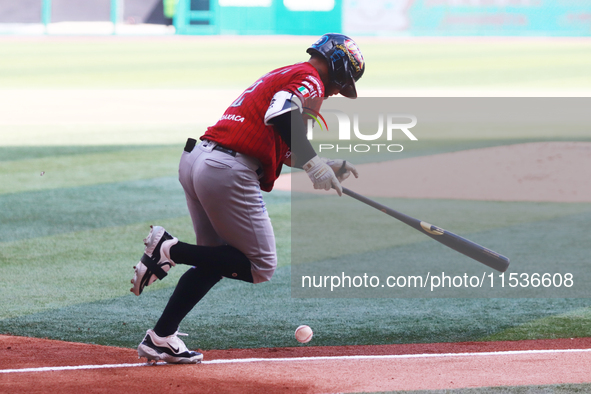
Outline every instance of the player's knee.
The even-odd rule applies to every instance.
[[[253,279],[253,283],[260,283],[265,282],[270,280],[274,273],[277,266],[277,257],[275,253],[270,253],[265,255],[250,259],[251,263],[251,268]]]

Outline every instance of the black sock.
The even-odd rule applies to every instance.
[[[208,273],[204,272],[198,268],[191,268],[181,277],[163,313],[155,326],[154,330],[158,336],[163,337],[174,334],[178,329],[180,323],[184,318],[215,284],[222,279],[220,275],[213,273]]]
[[[183,242],[179,242],[170,248],[170,257],[176,263],[181,264],[185,264],[201,268],[202,271],[208,273],[216,273],[221,276],[246,281],[252,283],[251,265],[249,259],[240,251],[232,246],[226,245],[213,247],[188,244]]]
[[[241,280],[252,283],[251,263],[247,257],[237,249],[228,245],[213,247],[193,245],[179,242],[170,249],[171,259],[176,263],[194,266],[181,277],[163,313],[155,326],[154,330],[158,336],[163,337],[174,334],[185,317],[215,284],[224,277]]]

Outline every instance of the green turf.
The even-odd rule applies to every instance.
[[[204,349],[248,348],[298,345],[293,338],[293,332],[299,324],[308,324],[316,331],[312,346],[471,341],[480,339],[488,335],[543,316],[550,316],[567,310],[589,306],[588,300],[476,299],[382,299],[369,301],[365,299],[291,299],[289,291],[289,266],[279,269],[271,282],[255,286],[226,279],[218,284],[189,316],[182,323],[181,330],[192,335],[186,339],[188,346]],[[148,289],[140,298],[128,295],[90,302],[74,303],[68,306],[0,320],[0,332],[135,348],[145,330],[152,327],[165,305],[172,291],[170,287],[157,290]],[[570,337],[577,336],[577,332],[570,332]]]
[[[520,331],[520,324],[532,327],[536,337],[568,337],[589,335],[587,315],[578,313],[591,304],[587,299],[322,299],[291,299],[289,267],[279,269],[272,282],[254,286],[229,280],[223,281],[183,323],[183,329],[194,334],[191,345],[206,348],[293,346],[292,329],[300,323],[308,323],[317,331],[314,345],[433,342],[476,340],[511,339],[512,330]],[[0,295],[6,303],[2,310],[0,332],[133,347],[139,333],[151,326],[157,318],[183,268],[173,270],[169,278],[152,286],[139,298],[128,293],[132,265],[141,253],[140,240],[145,234],[149,218],[141,211],[132,219],[123,212],[133,206],[150,207],[159,200],[149,201],[162,191],[157,188],[141,202],[131,197],[142,193],[132,188],[125,194],[117,194],[114,188],[106,191],[105,196],[113,193],[112,200],[127,201],[121,213],[107,215],[98,222],[79,223],[85,229],[40,237],[62,218],[71,225],[81,213],[59,214],[37,225],[39,233],[32,233],[20,240],[2,243],[2,263],[5,285]],[[563,217],[567,224],[574,217],[580,217],[590,209],[588,204],[544,204],[432,201],[426,206],[423,201],[396,199],[390,200],[410,211],[427,208],[427,213],[444,222],[453,217],[462,206],[460,220],[454,219],[457,229],[475,239],[496,239],[499,243],[508,228],[524,225],[535,226],[542,234],[549,224]],[[384,259],[382,254],[394,256],[402,262],[417,258],[417,249],[424,256],[434,255],[442,261],[449,257],[451,262],[458,257],[432,241],[386,221],[380,225],[393,229],[398,238],[390,248],[378,247],[372,254],[376,260]],[[289,261],[290,231],[289,222],[290,210],[286,193],[273,193],[267,196],[268,207],[277,233],[280,263],[284,267]],[[173,179],[163,178],[161,187],[171,194],[169,211],[162,212],[161,223],[181,239],[192,240],[190,221],[181,213],[177,219],[165,219],[183,211],[182,192],[170,193]],[[544,324],[545,320],[557,321],[565,311],[574,311],[556,331]],[[509,231],[507,236],[515,238],[507,247],[518,247],[525,239]],[[472,220],[471,215],[480,215],[488,230],[493,232],[488,234]],[[255,324],[264,335],[244,335]],[[551,250],[540,249],[540,255],[548,254],[552,264]],[[96,194],[97,190],[81,187],[88,195]],[[103,208],[96,204],[96,217]],[[530,245],[526,245],[520,253],[526,253]],[[27,261],[25,274],[22,261]]]
[[[172,177],[163,177],[144,180],[105,184],[0,195],[1,205],[10,208],[0,212],[4,225],[0,231],[0,240],[5,242],[27,238],[79,231],[92,228],[102,228],[167,218],[184,216],[188,214],[182,189],[178,181]]]
[[[130,347],[134,347],[157,319],[184,267],[175,268],[164,281],[155,283],[139,298],[129,294],[131,268],[143,251],[141,242],[150,223],[162,224],[182,240],[194,240],[177,173],[178,158],[185,138],[202,134],[205,124],[144,124],[141,119],[128,123],[70,124],[66,118],[50,124],[36,123],[35,113],[19,122],[0,124],[0,314],[0,332]],[[186,344],[204,349],[296,345],[292,335],[296,326],[305,322],[315,329],[314,345],[338,345],[566,337],[589,336],[589,299],[296,299],[290,293],[291,206],[289,193],[275,192],[265,195],[277,238],[280,268],[271,282],[255,286],[224,279],[187,318],[180,329],[191,334]],[[243,89],[272,68],[307,59],[304,49],[313,39],[299,37],[288,40],[201,38],[132,39],[115,37],[90,40],[39,38],[0,41],[0,87],[6,89],[145,89],[146,94],[157,94],[157,89]],[[358,89],[458,88],[483,89],[589,89],[591,85],[591,44],[586,41],[408,41],[359,37],[369,67]],[[589,204],[538,204],[461,201],[385,199],[381,201],[492,247],[510,246],[516,263],[527,259],[530,248],[548,264],[561,261],[565,250],[571,250],[565,258],[587,260],[588,245],[580,238],[589,233]],[[355,260],[362,250],[375,258],[394,253],[400,261],[417,261],[423,253],[457,258],[439,245],[367,209],[356,206],[337,224],[368,223],[373,242],[341,241],[336,255]],[[585,130],[547,128],[538,130],[490,130],[476,134],[444,129],[421,137],[418,144],[407,144],[402,158],[515,143],[556,140],[590,140]],[[334,198],[320,208],[327,212],[340,207]],[[356,156],[356,162],[375,162],[376,156]],[[9,90],[4,90],[4,100],[10,100]]]
[[[0,162],[7,162],[47,158],[53,158],[62,156],[95,154],[100,153],[117,153],[123,151],[145,150],[146,146],[130,145],[129,146],[123,145],[74,146],[34,146],[0,146]],[[153,149],[158,147],[147,147]]]
[[[68,188],[74,186],[94,185],[113,182],[138,180],[173,175],[178,171],[177,162],[182,152],[182,146],[120,150],[105,152],[50,156],[44,157],[0,162],[0,194],[13,193],[36,190]]]
[[[128,294],[133,266],[143,252],[142,238],[146,235],[150,224],[161,224],[180,239],[189,242],[195,242],[191,223],[186,213],[181,191],[171,188],[163,192],[171,194],[164,209],[158,211],[159,199],[132,202],[117,212],[111,209],[103,210],[99,204],[92,204],[96,211],[75,212],[71,207],[65,212],[57,211],[58,203],[51,217],[40,212],[34,213],[43,219],[33,224],[27,223],[6,229],[0,251],[0,265],[3,271],[3,285],[0,289],[0,298],[4,301],[0,313],[0,318],[56,308],[77,303],[110,298]],[[274,224],[279,251],[279,266],[286,266],[289,262],[290,238],[288,194],[278,193],[268,199],[268,209],[272,218],[278,223]],[[169,284],[159,282],[154,285],[154,289],[172,285],[181,274],[174,270]],[[103,208],[117,204],[122,195],[116,194],[109,200],[102,200]],[[131,189],[133,195],[142,195],[145,191]],[[133,203],[142,208],[129,213]],[[161,190],[148,188],[156,194]],[[19,235],[22,239],[13,241]]]
[[[348,243],[332,250],[335,256],[323,255],[323,259],[311,261],[324,250],[317,245],[327,245],[329,237],[305,244],[296,237],[291,241],[294,250],[306,250],[294,256],[292,263],[294,275],[293,290],[298,297],[454,297],[588,297],[591,279],[588,268],[588,257],[591,250],[584,234],[578,230],[586,228],[591,216],[588,203],[584,212],[541,220],[526,221],[526,213],[523,222],[494,228],[494,220],[489,229],[477,228],[475,222],[469,225],[458,223],[460,230],[453,229],[467,238],[510,257],[512,262],[505,276],[504,288],[498,273],[430,240],[419,240],[421,234],[417,232],[417,237],[412,243],[410,237],[404,237],[401,232],[409,229],[401,224],[398,232],[395,224],[389,224],[393,229],[381,228],[370,219],[363,220],[368,226],[359,226],[344,234],[337,229],[318,227],[326,233],[335,235],[337,239],[348,239]],[[479,278],[485,275],[494,274],[495,285],[492,289],[487,278],[483,287],[451,287],[431,289],[432,280],[424,287],[396,288],[363,286],[332,289],[302,284],[302,276],[345,275],[351,276],[367,274],[371,276],[377,276],[383,285],[388,275],[409,277],[419,275],[425,278],[428,272],[433,276],[475,276]],[[574,281],[571,287],[536,286],[514,287],[509,286],[510,275],[520,276],[525,273],[572,275]],[[585,318],[577,315],[569,319],[561,319],[571,332],[587,325]],[[456,208],[449,211],[468,217],[477,211],[462,210],[459,203],[447,204]],[[352,234],[357,231],[369,235],[355,238]],[[536,237],[523,229],[536,228]],[[375,233],[370,234],[365,228],[373,226]],[[293,233],[298,233],[298,224],[294,224]],[[435,207],[443,208],[447,205],[435,203]],[[507,216],[517,216],[507,209]],[[546,336],[554,330],[548,326]],[[393,246],[387,246],[387,240],[391,240]],[[559,254],[563,250],[568,250],[567,254]],[[292,218],[297,218],[298,214],[294,212]],[[362,249],[351,253],[351,249]]]
[[[146,40],[112,37],[85,42],[81,40],[43,39],[4,41],[0,43],[0,51],[3,61],[0,65],[0,88],[15,88],[87,87],[94,88],[178,88],[247,86],[257,78],[271,69],[308,59],[305,50],[315,39],[307,37],[296,37],[285,40],[263,38],[235,39],[221,39],[217,37],[166,38]],[[473,87],[478,86],[512,88],[591,88],[591,44],[587,41],[542,40],[533,42],[504,40],[500,42],[471,40],[459,41],[400,40],[359,37],[358,41],[367,63],[367,69],[359,88]]]
[[[419,43],[415,42],[399,43],[386,41],[385,43],[371,44],[366,47],[360,43],[367,63],[367,76],[372,68],[371,77],[367,78],[369,86],[430,87],[443,86],[455,88],[469,86],[512,87],[520,86],[538,88],[542,85],[563,88],[587,85],[589,78],[588,64],[591,60],[591,53],[588,49],[588,43],[571,44],[544,42],[533,43],[517,42],[431,42]],[[562,73],[566,67],[571,71],[567,74]]]
[[[482,339],[487,341],[506,340],[518,340],[544,338],[568,338],[570,334],[576,332],[579,336],[591,337],[591,308],[587,307],[530,321],[512,328],[498,332]]]
[[[378,202],[411,216],[436,225],[500,251],[507,250],[507,245],[512,245],[516,236],[536,253],[536,248],[558,247],[561,240],[576,243],[585,251],[590,247],[585,241],[585,233],[579,230],[589,228],[586,221],[591,211],[591,204],[474,201],[454,200],[386,198],[373,198]],[[339,199],[332,196],[293,194],[292,223],[294,239],[300,249],[300,262],[315,261],[349,255],[356,256],[364,253],[398,247],[424,241],[423,235],[375,209],[348,198]],[[312,234],[307,230],[310,226],[322,230],[320,235]],[[497,234],[489,237],[479,234],[495,229]],[[348,242],[332,243],[328,240],[334,237]],[[548,239],[557,233],[559,238],[548,244]],[[521,258],[530,261],[526,255],[515,256],[516,263]],[[527,228],[536,229],[534,237],[530,231],[522,231]],[[550,233],[554,224],[556,230]]]
[[[83,176],[76,178],[73,170],[71,186],[0,194],[0,212],[0,265],[4,271],[0,296],[4,301],[0,310],[0,332],[133,347],[143,331],[153,325],[184,268],[174,269],[166,280],[153,285],[139,298],[129,294],[131,267],[141,253],[141,241],[150,223],[163,224],[181,239],[191,241],[193,237],[182,191],[175,175],[144,179],[142,152],[159,149],[162,154],[160,168],[172,172],[177,159],[168,147],[117,148],[83,151],[54,147],[55,156],[39,157],[39,150],[23,148],[30,156],[4,162],[9,177],[12,163],[20,165],[36,160],[77,161],[77,165],[92,169],[103,154],[114,161],[106,167],[117,168],[127,153],[136,154],[138,172],[128,171],[123,179],[117,173],[103,174],[105,183],[88,182]],[[270,283],[253,286],[229,280],[223,281],[183,323],[183,329],[193,334],[190,345],[205,348],[276,346],[293,346],[292,329],[302,323],[309,323],[317,331],[313,345],[433,342],[505,339],[589,336],[587,309],[591,304],[585,299],[293,299],[290,294],[289,255],[291,238],[289,193],[274,192],[265,196],[276,232],[281,268]],[[383,203],[438,224],[491,247],[510,247],[517,267],[521,258],[527,260],[528,248],[534,249],[551,264],[570,237],[586,234],[590,204],[521,203],[433,200],[380,199]],[[402,262],[417,259],[417,252],[456,259],[457,255],[366,206],[340,207],[350,200],[312,197],[323,203],[319,210],[326,213],[344,209],[351,214],[339,219],[343,227],[357,222],[358,229],[373,231],[372,242],[338,244],[343,258],[356,258],[362,250],[372,251],[378,261],[381,254],[394,255]],[[538,235],[547,234],[552,225],[572,230],[550,240],[518,230],[524,227],[535,228]],[[584,253],[587,243],[575,245]],[[474,265],[466,259],[460,264]],[[256,332],[245,337],[243,331]],[[568,258],[576,256],[574,248]],[[549,323],[561,323],[554,328]]]

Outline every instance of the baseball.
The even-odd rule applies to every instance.
[[[309,342],[312,338],[313,336],[313,332],[312,330],[309,326],[305,325],[301,325],[296,329],[295,334],[295,339],[301,343],[305,343]]]

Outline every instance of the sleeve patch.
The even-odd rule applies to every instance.
[[[298,90],[303,98],[307,98],[310,97],[310,92],[308,88],[304,86],[300,86],[297,90]]]

